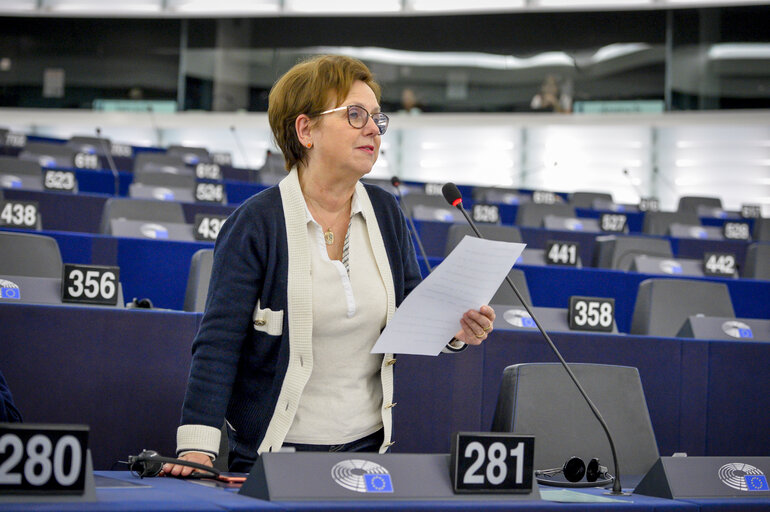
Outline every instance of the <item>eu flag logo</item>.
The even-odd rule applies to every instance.
[[[16,300],[20,299],[20,290],[17,288],[8,288],[4,287],[0,289],[0,298],[9,299],[16,299]]]
[[[524,327],[533,328],[537,327],[533,319],[528,317],[522,317],[521,319],[523,328]]]
[[[739,334],[739,337],[744,338],[753,338],[753,333],[751,329],[750,328],[746,328],[744,329],[740,329],[738,330]]]
[[[394,492],[390,475],[388,474],[364,474],[364,483],[365,481],[366,492],[377,492],[390,493]]]
[[[744,478],[746,482],[749,491],[770,491],[770,486],[769,488],[766,476],[762,475],[745,475]]]

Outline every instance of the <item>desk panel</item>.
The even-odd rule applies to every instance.
[[[191,343],[200,322],[200,314],[131,310],[2,304],[0,308],[0,362],[16,403],[26,422],[63,423],[81,423],[91,425],[90,441],[95,469],[110,469],[115,462],[144,449],[154,449],[164,454],[175,454],[175,432],[178,425],[191,357]]]

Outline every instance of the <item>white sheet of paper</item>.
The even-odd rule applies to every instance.
[[[433,272],[422,281],[403,301],[373,347],[372,353],[397,353],[401,354],[438,355],[444,347],[459,330],[461,317],[468,309],[477,309],[489,302],[524,249],[525,244],[495,241],[466,236]]]

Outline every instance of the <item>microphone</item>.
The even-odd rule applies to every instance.
[[[245,151],[236,131],[236,127],[234,125],[230,125],[230,130],[235,141],[242,158],[245,161],[246,169],[250,170],[251,168]]]
[[[120,181],[119,178],[119,173],[117,169],[111,154],[111,149],[107,147],[106,141],[101,137],[101,131],[100,127],[96,127],[96,133],[102,147],[103,152],[104,152],[114,179],[114,194],[117,198],[120,195],[119,190]]]
[[[408,212],[407,209],[402,207],[402,211],[404,212],[409,223],[413,234],[425,263],[429,273],[432,273],[432,268],[418,232],[414,223],[411,213]],[[395,190],[401,204],[403,200],[400,190],[401,182],[398,177],[394,176],[391,179],[391,183]]]
[[[624,495],[620,481],[620,472],[614,443],[608,427],[602,416],[585,391],[549,336],[544,329],[523,297],[510,278],[506,275],[505,279],[536,325],[538,329],[562,365],[604,430],[608,440],[612,454],[615,473],[611,495]],[[460,210],[474,232],[478,238],[484,238],[469,215],[462,206],[462,197],[459,190],[455,184],[450,182],[445,184],[442,188],[443,197],[453,206]]]
[[[633,188],[639,197],[640,202],[644,197],[645,197],[641,190],[636,184],[628,169],[624,168],[622,171],[624,175],[628,180],[630,184]]]
[[[157,146],[160,147],[162,146],[161,141],[161,133],[156,122],[154,115],[154,110],[152,105],[148,103],[147,107],[147,111],[150,119],[151,126],[154,131],[156,136]]]

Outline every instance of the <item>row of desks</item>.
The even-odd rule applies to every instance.
[[[0,363],[25,421],[90,424],[95,469],[113,469],[116,462],[145,449],[155,449],[164,454],[174,454],[176,431],[190,363],[190,345],[200,322],[201,315],[181,312],[0,304]],[[625,365],[638,368],[661,456],[683,451],[691,455],[770,455],[770,393],[770,342],[717,341],[576,333],[552,333],[552,337],[567,361]],[[398,355],[395,374],[394,451],[410,453],[447,453],[452,432],[490,430],[503,369],[512,363],[556,361],[537,333],[497,329],[480,348],[472,347],[460,354],[431,357]]]

